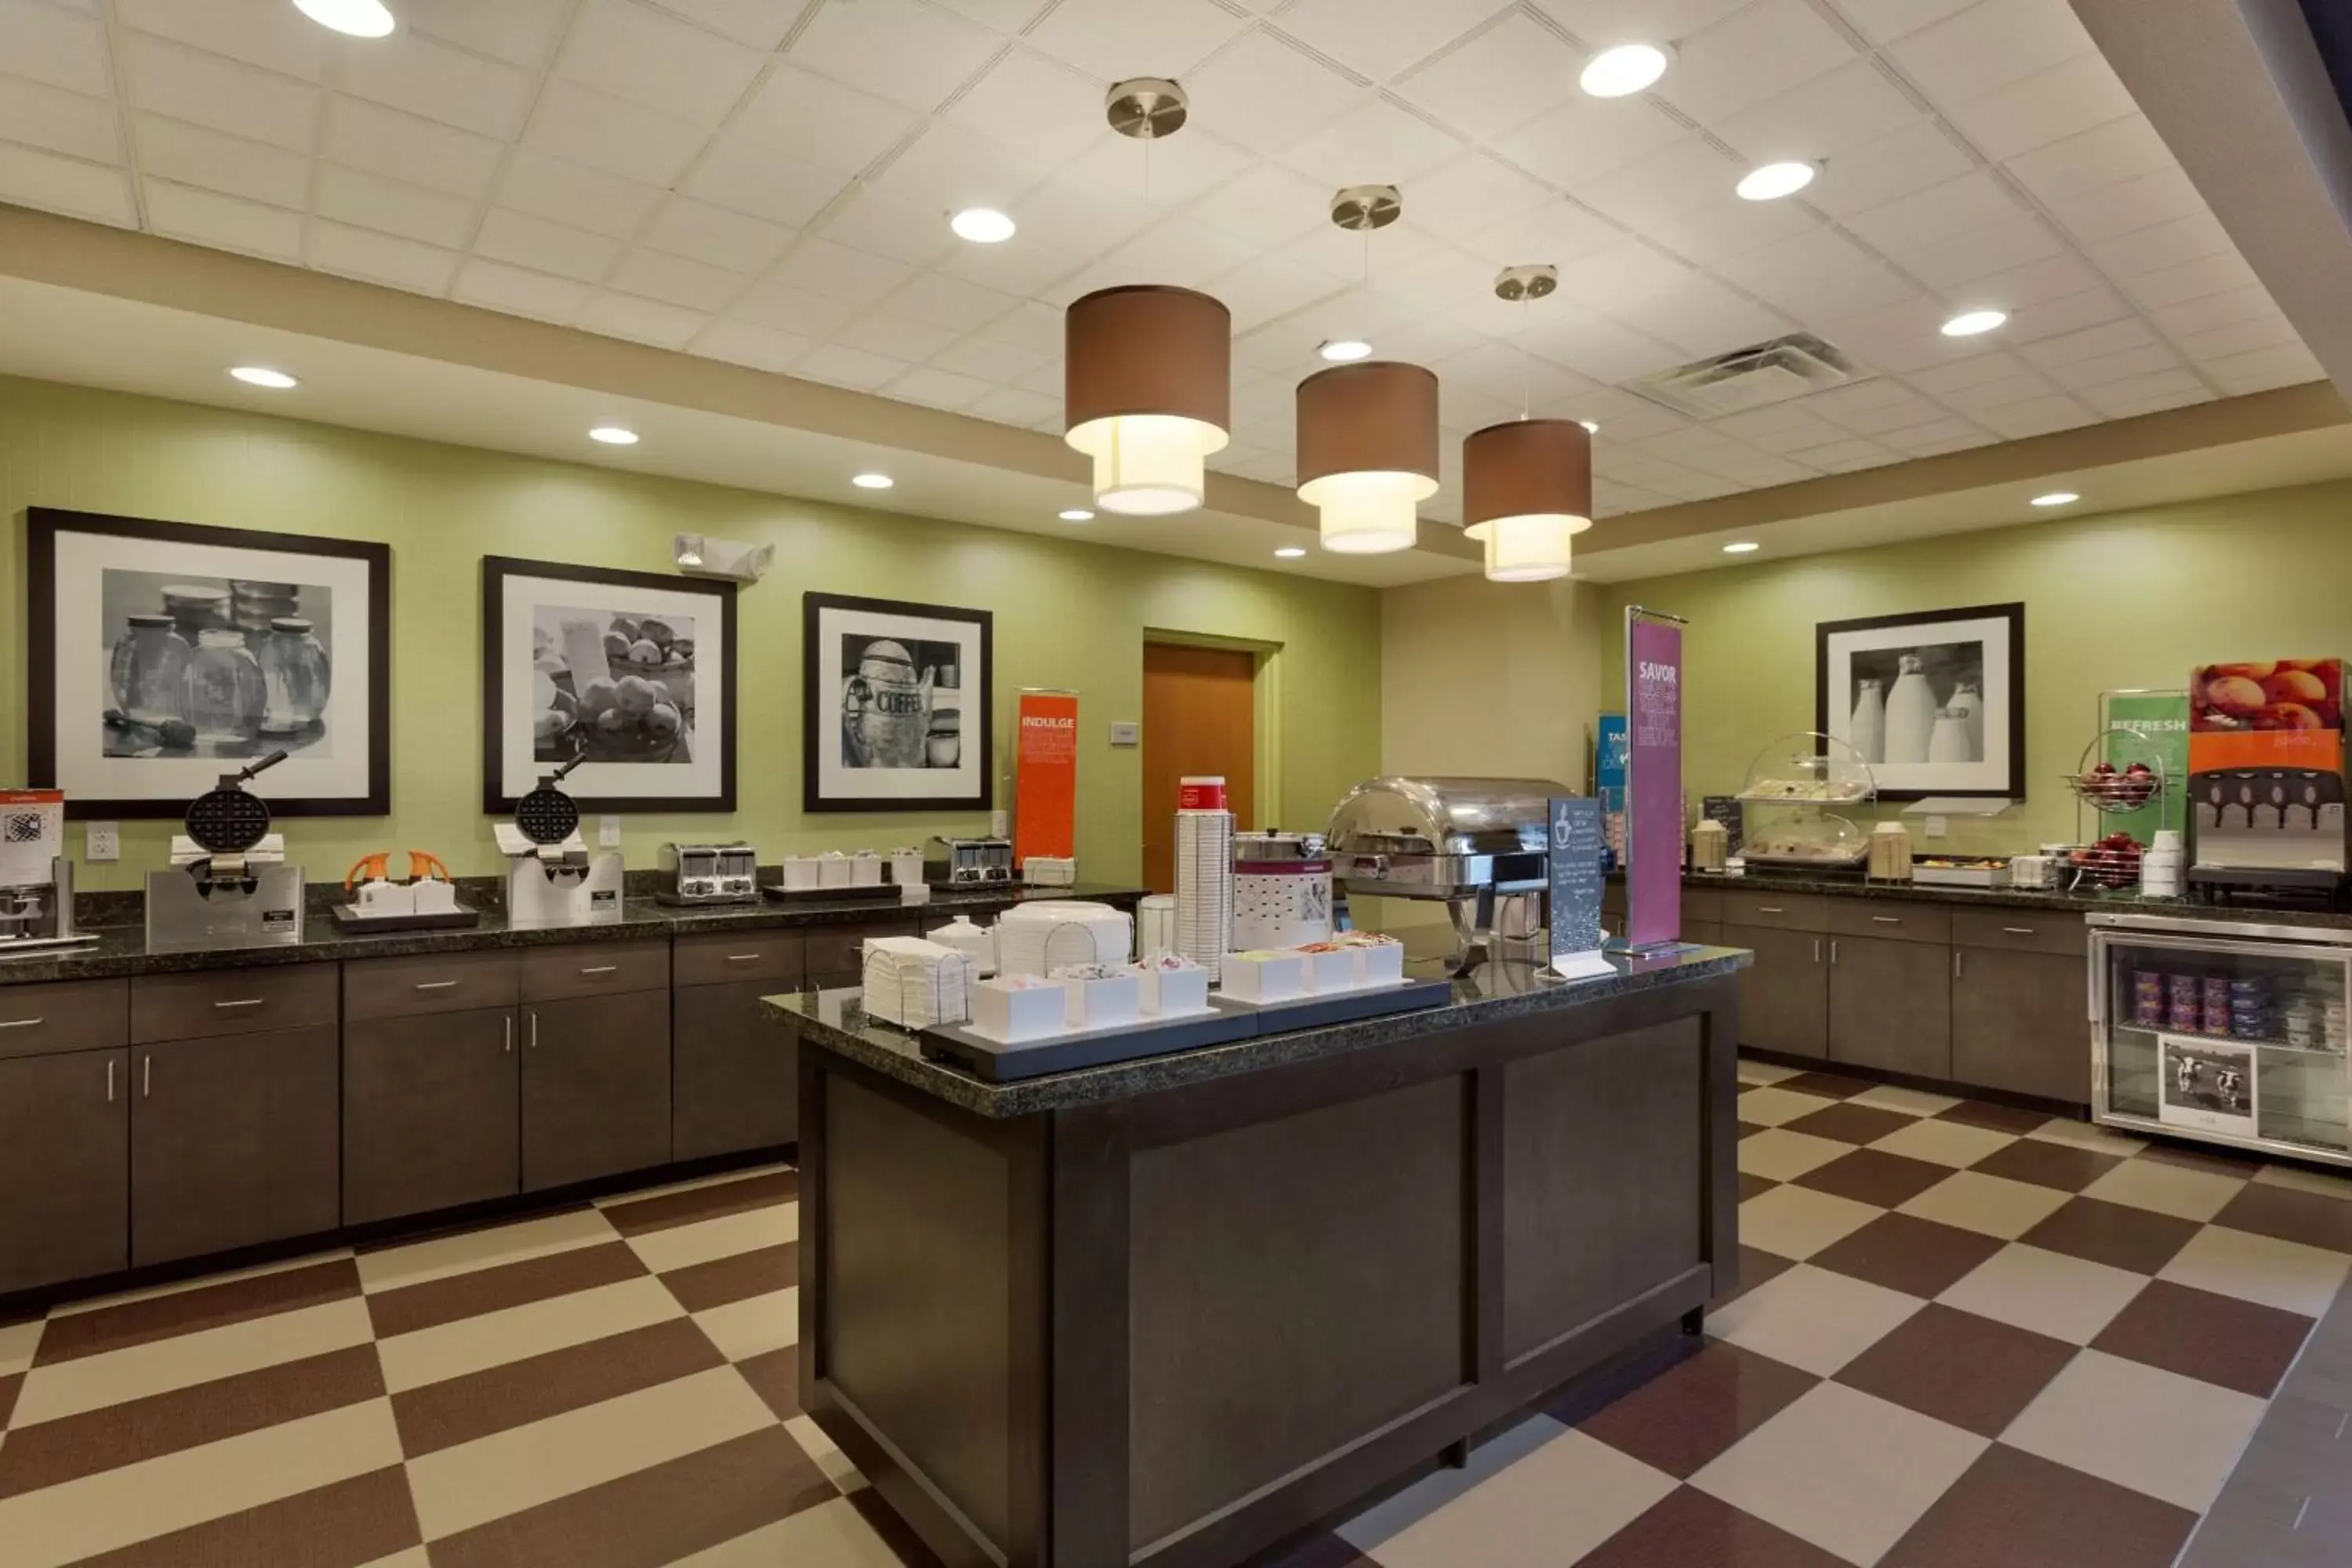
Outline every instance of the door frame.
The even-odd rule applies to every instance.
[[[1255,822],[1235,824],[1238,831],[1254,831],[1269,822],[1281,825],[1282,812],[1268,805],[1282,799],[1281,748],[1277,742],[1283,645],[1276,642],[1146,626],[1139,642],[1138,692],[1142,687],[1143,647],[1155,644],[1248,652],[1253,656],[1253,785]]]

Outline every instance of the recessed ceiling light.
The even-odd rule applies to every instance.
[[[1758,542],[1742,541],[1727,543],[1722,547],[1725,553],[1743,554],[1756,552],[1761,548]]]
[[[1305,557],[1307,552],[1304,548],[1293,546],[1279,548],[1274,552],[1276,557],[1283,559],[1294,559]]]
[[[2069,491],[2055,491],[2034,498],[2030,504],[2038,508],[2053,508],[2069,505],[2080,500],[2080,494]]]
[[[381,0],[293,0],[298,9],[312,20],[332,30],[351,36],[369,38],[383,37],[394,30],[394,17]]]
[[[603,444],[616,446],[629,446],[636,444],[640,439],[636,433],[625,427],[614,426],[601,426],[591,429],[589,436],[591,439]]]
[[[1586,94],[1605,99],[1638,93],[1656,82],[1667,69],[1673,57],[1665,47],[1635,42],[1611,47],[1595,56],[1584,68],[1580,76],[1580,86]]]
[[[1819,165],[1811,162],[1779,162],[1759,166],[1742,178],[1736,186],[1737,194],[1743,199],[1759,202],[1783,198],[1802,190],[1811,184],[1819,173]]]
[[[1014,221],[1003,212],[988,208],[968,208],[954,213],[950,218],[950,227],[958,237],[975,244],[996,244],[1009,239],[1017,232]]]
[[[1322,359],[1331,362],[1349,362],[1366,359],[1372,352],[1371,345],[1367,341],[1353,339],[1328,340],[1320,345],[1318,353]]]
[[[1096,515],[1094,511],[1085,509],[1073,508],[1061,510],[1058,514],[1059,519],[1066,522],[1084,522],[1093,521]]]
[[[878,490],[891,489],[895,482],[890,476],[879,472],[868,471],[855,475],[851,482],[857,488]]]
[[[1979,335],[1995,330],[2008,320],[2007,312],[1987,309],[1967,311],[1957,315],[1947,321],[1941,328],[1942,334],[1950,337],[1964,337]]]
[[[1597,434],[1601,426],[1599,422],[1591,420],[1581,420],[1578,422],[1588,434]]]
[[[233,378],[250,385],[278,390],[293,389],[300,384],[294,376],[274,369],[257,366],[237,366],[227,372]]]

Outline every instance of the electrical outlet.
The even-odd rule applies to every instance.
[[[86,859],[91,862],[111,862],[120,860],[119,825],[113,822],[93,822],[86,824]]]
[[[598,837],[599,847],[604,848],[618,848],[621,844],[621,817],[616,815],[604,815],[599,816]]]
[[[1110,726],[1109,743],[1115,747],[1133,747],[1139,745],[1139,724],[1132,721],[1115,721]]]
[[[1009,814],[1003,810],[992,811],[990,821],[990,833],[992,837],[1003,838],[1009,836]]]
[[[1948,818],[1942,815],[1927,815],[1925,819],[1925,836],[1932,840],[1947,837],[1948,831]]]

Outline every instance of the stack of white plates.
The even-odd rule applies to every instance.
[[[1146,957],[1176,952],[1176,898],[1171,894],[1151,894],[1139,900],[1137,942],[1139,953]]]
[[[944,945],[913,937],[869,939],[864,949],[862,1004],[867,1016],[913,1029],[964,1022],[971,1016],[971,990],[977,978],[977,964],[971,957]]]
[[[1018,905],[1000,918],[996,927],[998,973],[1004,975],[1046,975],[1057,968],[1091,963],[1115,965],[1126,963],[1129,955],[1134,926],[1129,915],[1102,903],[1069,900],[1034,900]]]
[[[1230,855],[1234,818],[1225,810],[1178,811],[1173,860],[1176,889],[1176,951],[1203,966],[1215,967],[1229,949],[1234,910],[1234,882]]]

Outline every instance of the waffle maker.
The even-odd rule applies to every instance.
[[[151,952],[184,952],[299,944],[303,931],[303,879],[300,868],[284,863],[282,842],[271,834],[272,817],[268,803],[243,787],[253,778],[288,757],[282,749],[255,762],[237,773],[221,775],[215,786],[191,802],[184,817],[185,833],[173,838],[172,868],[146,875],[147,944]]]
[[[574,759],[544,778],[517,802],[513,822],[498,824],[496,834],[501,850],[509,858],[506,897],[510,925],[543,927],[615,923],[622,916],[624,858],[617,851],[589,852],[578,833],[581,816],[577,803],[559,786],[585,756]]]

